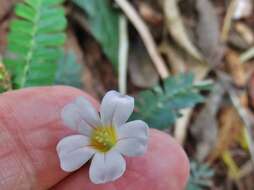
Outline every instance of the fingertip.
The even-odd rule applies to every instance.
[[[174,189],[181,190],[185,188],[189,178],[190,169],[189,160],[186,154],[186,153],[180,144],[172,137],[164,132],[158,131],[160,130],[151,129],[151,148],[155,150],[158,155],[160,151],[164,156],[160,157],[159,159],[163,162],[168,165],[167,169],[169,170],[165,171],[170,178],[170,180],[168,177],[168,181],[173,190]]]

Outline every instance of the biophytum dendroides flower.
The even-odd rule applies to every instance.
[[[125,156],[130,157],[143,155],[146,152],[148,144],[148,127],[146,123],[140,120],[138,120],[127,122],[127,121],[134,109],[134,98],[126,95],[123,95],[115,91],[108,91],[104,97],[101,104],[99,114],[86,97],[78,97],[72,102],[63,107],[61,115],[63,121],[66,126],[78,132],[79,134],[68,136],[59,141],[57,147],[57,151],[60,161],[60,166],[64,171],[71,172],[79,169],[80,168],[91,159],[91,163],[89,171],[89,176],[91,181],[96,184],[100,184],[114,181],[123,175],[126,169],[126,162],[124,158]]]

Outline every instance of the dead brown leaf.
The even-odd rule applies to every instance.
[[[138,40],[133,41],[130,48],[129,61],[129,66],[128,64],[131,82],[138,87],[144,88],[148,88],[153,86],[157,84],[159,80],[159,76],[154,67],[152,63],[152,61],[146,51],[144,46],[141,41],[142,40],[136,39]]]
[[[245,41],[248,45],[253,45],[254,41],[254,37],[252,29],[244,23],[242,22],[237,22],[234,27],[235,29]]]
[[[197,0],[196,3],[196,9],[198,13],[197,34],[198,41],[198,45],[208,63],[214,66],[215,65],[219,64],[222,58],[224,52],[224,48],[221,42],[220,41],[220,28],[219,19],[214,7],[212,3],[208,0]]]
[[[241,65],[240,56],[237,52],[230,50],[225,55],[227,70],[228,68],[229,72],[231,75],[236,86],[237,85],[238,87],[242,87],[246,85],[247,80],[246,73],[244,69],[244,65],[242,63]]]
[[[212,93],[208,98],[203,108],[200,112],[196,117],[193,124],[191,126],[190,131],[197,143],[197,150],[195,156],[197,160],[202,161],[203,161],[214,147],[217,141],[217,137],[218,129],[216,115],[223,97],[225,91],[222,86],[219,83],[214,86],[214,89]]]
[[[178,6],[178,1],[176,0],[163,0],[163,2],[162,6],[164,11],[166,22],[166,26],[173,39],[188,53],[193,57],[198,60],[202,62],[203,62],[203,57],[199,51],[194,45],[191,41],[188,35],[182,19],[181,16]]]
[[[211,162],[215,160],[220,156],[221,156],[224,151],[228,150],[231,146],[235,144],[239,137],[242,133],[244,128],[244,125],[242,121],[234,107],[230,106],[232,107],[226,107],[222,110],[221,111],[219,117],[219,123],[220,129],[217,143],[215,147],[210,155],[209,160]]]
[[[145,21],[153,25],[157,25],[157,26],[162,24],[163,19],[163,15],[159,12],[158,12],[155,10],[154,9],[151,5],[145,2],[140,2],[138,7],[139,11],[140,14]]]
[[[162,54],[164,54],[168,61],[168,64],[169,62],[173,74],[176,74],[186,72],[187,68],[186,67],[187,65],[185,64],[184,55],[180,53],[182,52],[176,51],[178,50],[169,44],[171,43],[167,43],[165,42],[160,46],[160,50]]]

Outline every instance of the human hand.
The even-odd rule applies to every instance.
[[[56,146],[60,139],[73,133],[74,132],[64,126],[60,117],[61,108],[78,96],[86,96],[94,105],[98,107],[98,103],[93,99],[82,91],[68,87],[45,87],[41,88],[31,88],[5,93],[0,96],[0,190],[41,190],[47,189],[58,190],[161,190],[183,190],[188,179],[189,167],[188,160],[185,154],[181,148],[171,137],[164,133],[155,130],[151,130],[150,135],[148,151],[143,157],[127,158],[127,169],[124,175],[118,180],[114,182],[102,185],[96,185],[91,183],[88,176],[88,164],[75,173],[67,173],[61,170],[58,157],[56,151]]]

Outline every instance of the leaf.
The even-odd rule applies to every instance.
[[[202,188],[199,188],[201,187],[194,185],[196,184],[188,183],[187,188],[185,189],[190,190],[202,190]]]
[[[140,39],[136,39],[130,44],[129,61],[128,65],[130,78],[132,83],[138,87],[144,88],[148,88],[152,87],[157,84],[159,80],[159,76],[156,70],[153,65],[152,61],[149,56],[145,48]]]
[[[230,107],[225,107],[221,110],[218,118],[220,126],[220,130],[218,134],[217,133],[216,145],[210,153],[210,156],[209,161],[213,161],[217,159],[233,146],[234,146],[236,142],[240,139],[243,133],[242,132],[244,129],[244,125],[242,121],[234,107]]]
[[[239,52],[233,51],[235,50],[228,49],[226,53],[224,54],[225,64],[228,71],[232,77],[233,83],[238,87],[245,87],[248,79],[248,76],[246,76],[246,69],[242,63],[241,65],[240,57],[238,53]]]
[[[215,8],[210,0],[197,0],[196,3],[196,9],[198,16],[198,22],[196,27],[197,37],[197,44],[204,57],[204,58],[208,63],[212,65],[216,65],[220,63],[222,58],[223,58],[225,48],[223,46],[220,39],[220,22]]]
[[[106,55],[111,61],[115,69],[117,69],[118,62],[118,58],[119,36],[119,15],[117,11],[112,8],[109,1],[105,0],[73,0],[74,3],[87,13],[90,27],[92,33],[98,42],[101,44],[103,51]]]
[[[195,159],[199,161],[204,161],[213,149],[217,142],[218,132],[218,127],[217,116],[225,91],[223,87],[220,83],[216,83],[213,89],[210,94],[207,98],[199,112],[195,114],[195,118],[194,118],[192,123],[190,126],[190,133],[197,144],[196,147]]]
[[[63,31],[65,30],[67,23],[65,16],[64,9],[58,5],[64,1],[62,0],[25,0],[24,3],[19,3],[16,5],[15,12],[18,17],[11,22],[10,29],[11,30],[8,36],[8,43],[7,54],[4,60],[4,63],[11,74],[15,89],[16,88],[21,88],[31,86],[40,86],[53,84],[55,77],[57,63],[62,54],[62,47],[65,42],[65,35]]]
[[[232,153],[228,150],[227,150],[222,153],[222,159],[225,165],[227,166],[228,170],[228,174],[230,178],[235,180],[239,180],[239,177],[240,169],[234,159]]]
[[[203,97],[199,93],[200,85],[197,89],[193,83],[194,78],[192,74],[182,74],[170,77],[164,81],[162,87],[156,85],[152,90],[148,90],[141,92],[138,96],[136,100],[136,111],[131,118],[135,119],[137,118],[146,121],[150,127],[160,129],[164,129],[168,127],[175,122],[175,121],[180,115],[178,110],[188,107],[192,107],[199,103],[203,101]]]
[[[201,190],[205,188],[207,188],[211,186],[211,180],[214,175],[214,172],[208,165],[196,162],[197,161],[191,161],[190,168],[191,169],[189,181],[187,186],[187,190]]]
[[[251,48],[241,54],[240,59],[241,62],[244,63],[249,61],[254,58],[254,47]]]
[[[203,62],[203,57],[196,47],[193,44],[189,38],[189,35],[188,37],[187,32],[182,19],[181,18],[180,12],[178,6],[178,1],[176,0],[164,0],[163,7],[166,20],[166,25],[168,30],[172,36],[175,41],[188,53],[193,57],[198,60],[202,62]]]
[[[56,75],[55,84],[67,85],[72,86],[79,88],[81,88],[82,87],[81,76],[83,68],[82,65],[77,63],[75,54],[72,52],[67,52],[59,61]]]

